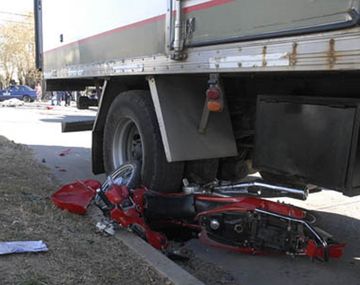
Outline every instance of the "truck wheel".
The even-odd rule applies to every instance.
[[[166,159],[159,128],[150,93],[147,91],[137,90],[135,91],[127,91],[120,94],[112,103],[108,113],[104,130],[104,162],[105,170],[108,174],[126,162],[137,160],[141,162],[141,174],[143,184],[154,191],[163,192],[176,192],[180,190],[184,169],[184,162],[168,163]]]

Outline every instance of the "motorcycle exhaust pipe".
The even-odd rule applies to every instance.
[[[260,181],[254,181],[250,182],[245,182],[234,184],[214,187],[214,191],[223,194],[232,195],[250,193],[252,192],[247,189],[252,188],[258,188],[258,193],[260,190],[260,196],[263,189],[266,189],[285,194],[283,193],[289,194],[285,196],[287,196],[303,200],[307,199],[310,190],[306,186],[305,190],[276,185],[271,184]]]

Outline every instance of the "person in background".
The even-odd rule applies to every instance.
[[[65,101],[65,106],[70,106],[71,97],[71,93],[69,91],[65,91],[64,93]]]
[[[57,93],[58,92],[54,91],[52,92],[51,93],[51,104],[52,106],[57,105]]]
[[[40,84],[40,83],[39,81],[35,87],[36,94],[37,98],[37,101],[40,102],[42,98],[42,88]]]
[[[64,93],[63,91],[56,91],[56,104],[57,106],[61,106],[61,102],[63,101]]]

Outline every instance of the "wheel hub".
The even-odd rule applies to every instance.
[[[112,147],[112,156],[113,160],[114,168],[118,168],[124,163],[128,161],[134,161],[134,160],[142,162],[143,158],[143,148],[142,143],[141,136],[135,122],[128,118],[124,118],[118,125],[115,131]]]

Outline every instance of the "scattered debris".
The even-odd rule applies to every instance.
[[[191,253],[187,250],[183,248],[169,248],[169,249],[166,253],[167,257],[172,260],[175,261],[179,261],[184,262],[189,261],[191,257]]]
[[[103,219],[103,220],[97,223],[96,226],[97,231],[106,234],[104,235],[108,235],[112,236],[115,235],[115,228],[114,223],[106,219]]]
[[[69,148],[65,150],[64,150],[58,154],[60,155],[58,156],[65,156],[69,154],[70,154],[71,150],[73,149]]]
[[[12,254],[17,253],[38,252],[43,252],[48,251],[47,245],[42,241],[15,241],[11,242],[0,242],[0,255]]]

